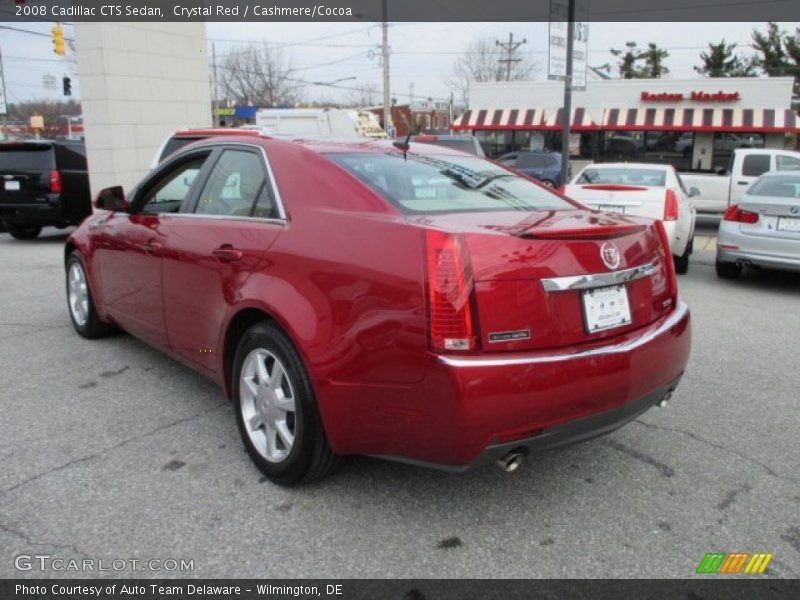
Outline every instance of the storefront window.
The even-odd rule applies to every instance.
[[[672,164],[677,170],[688,170],[690,166],[694,144],[694,134],[690,132],[656,131],[629,131],[605,131],[600,134],[598,153],[598,160],[602,162],[610,162],[617,161],[663,163]]]
[[[715,133],[713,144],[713,165],[725,165],[729,164],[734,150],[738,148],[763,148],[765,142],[763,133]]]

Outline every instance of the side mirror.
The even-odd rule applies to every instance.
[[[718,175],[725,175],[727,171],[726,167],[721,166],[718,166],[714,167],[714,172]]]
[[[122,186],[113,186],[100,191],[95,201],[95,206],[99,209],[114,211],[124,211],[129,208],[129,204],[125,198],[124,190]]]
[[[690,187],[688,194],[689,197],[693,197],[702,195],[701,194],[701,190],[696,187]]]

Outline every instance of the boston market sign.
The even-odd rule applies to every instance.
[[[711,93],[699,91],[692,91],[688,98],[682,93],[671,93],[667,92],[659,93],[654,93],[646,91],[641,91],[641,101],[646,102],[681,102],[688,99],[697,102],[735,102],[740,100],[740,92],[726,92],[720,91]]]

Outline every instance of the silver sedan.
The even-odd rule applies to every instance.
[[[764,174],[749,187],[738,205],[731,205],[725,212],[719,228],[717,247],[716,267],[717,275],[722,278],[737,278],[745,267],[759,267],[784,270],[800,271],[800,172],[770,172]]]

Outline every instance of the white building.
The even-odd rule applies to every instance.
[[[710,169],[727,164],[733,149],[739,147],[782,148],[788,135],[800,132],[800,120],[791,108],[793,78],[669,79],[589,80],[585,91],[573,91],[571,156],[587,160],[631,160],[673,163],[681,171]],[[563,83],[558,81],[532,82],[473,83],[470,89],[470,109],[454,122],[453,130],[475,132],[488,155],[495,156],[515,150],[543,147],[560,150],[560,107],[563,101]]]

